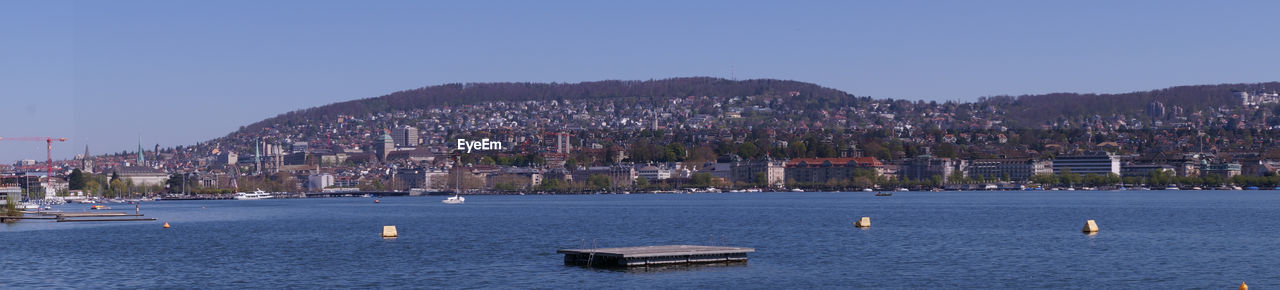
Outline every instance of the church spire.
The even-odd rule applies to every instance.
[[[138,147],[137,166],[144,166],[145,160],[143,149],[140,142],[140,136],[138,142]]]
[[[93,160],[90,154],[89,147],[86,143],[85,151],[80,161],[80,167],[82,172],[89,173],[93,173]]]

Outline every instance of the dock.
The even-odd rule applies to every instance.
[[[117,221],[155,221],[155,218],[112,218],[110,219],[100,218],[97,219],[91,218],[63,219],[57,219],[57,222],[94,222]]]
[[[561,249],[556,252],[565,255],[564,260],[565,265],[577,265],[597,267],[625,267],[659,265],[686,264],[720,263],[747,262],[747,253],[755,252],[754,248],[707,246],[685,245],[663,245],[655,246],[586,249]]]
[[[21,216],[0,216],[0,222],[26,220],[56,220],[56,222],[95,222],[118,221],[155,221],[155,218],[142,218],[143,214],[131,214],[124,212],[66,212],[55,211],[51,212],[35,212],[25,213]]]

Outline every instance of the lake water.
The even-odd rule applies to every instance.
[[[891,197],[875,197],[870,193],[748,193],[675,195],[469,196],[465,205],[441,205],[439,197],[367,198],[342,198],[242,201],[166,201],[143,203],[141,212],[159,221],[60,223],[34,220],[0,226],[0,288],[604,288],[1143,288],[1236,287],[1243,281],[1262,290],[1280,283],[1280,191],[1160,191],[1076,192],[900,192]],[[746,265],[620,271],[566,266],[556,249],[580,247],[584,242],[600,247],[683,244],[755,247]],[[400,238],[384,240],[378,236],[383,225],[397,225]],[[1096,219],[1102,231],[1092,236],[1080,233],[1086,219]],[[872,217],[871,229],[855,229],[851,223],[861,216]],[[62,210],[83,211],[88,205],[65,205]],[[116,211],[133,211],[132,205],[113,205]]]

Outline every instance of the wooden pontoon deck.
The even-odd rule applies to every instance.
[[[651,246],[587,249],[561,249],[556,252],[565,255],[565,264],[572,265],[601,266],[615,266],[619,267],[657,265],[705,263],[743,262],[747,260],[746,254],[756,251],[752,248],[685,245],[664,245],[662,246]]]

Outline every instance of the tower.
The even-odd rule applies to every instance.
[[[138,144],[138,153],[136,161],[137,162],[136,166],[145,166],[145,160],[143,148],[140,143],[140,139],[139,137]]]
[[[571,147],[569,135],[566,133],[556,133],[556,153],[565,154],[570,153]]]
[[[384,134],[380,139],[381,142],[376,143],[375,145],[380,161],[386,162],[390,152],[395,150],[396,146],[393,137],[389,134]]]
[[[93,173],[93,162],[90,153],[88,145],[86,145],[84,154],[81,160],[81,168],[82,172],[87,173]]]
[[[412,126],[404,126],[393,129],[391,135],[397,147],[417,147],[419,136],[417,128]]]
[[[261,151],[261,142],[256,140],[255,145],[255,153],[254,157],[255,163],[255,170],[258,175],[262,174]]]

